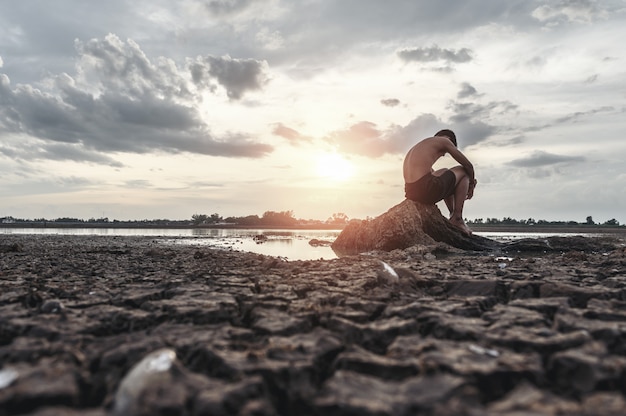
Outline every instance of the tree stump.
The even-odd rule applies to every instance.
[[[331,246],[337,255],[348,255],[375,250],[390,251],[396,249],[404,249],[417,244],[426,245],[433,245],[440,241],[460,249],[478,251],[492,250],[499,247],[501,243],[476,235],[468,236],[452,224],[443,216],[436,205],[426,205],[406,199],[373,220],[352,221],[346,226]]]

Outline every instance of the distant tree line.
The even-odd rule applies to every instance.
[[[343,226],[349,222],[349,217],[343,213],[335,213],[325,221],[310,219],[306,220],[296,218],[293,211],[266,211],[262,216],[252,215],[238,217],[232,216],[223,218],[219,213],[209,214],[193,214],[190,220],[173,220],[165,219],[120,221],[116,220],[111,220],[107,217],[84,219],[65,217],[53,219],[40,218],[30,219],[22,219],[9,216],[0,218],[0,224],[30,224],[35,223],[39,224],[64,225],[68,224],[77,225],[100,225],[169,226],[212,226],[227,225],[250,226],[272,226],[281,227],[327,225]]]
[[[293,211],[266,211],[262,216],[252,215],[238,217],[232,216],[223,218],[219,213],[209,214],[193,214],[190,220],[174,220],[164,219],[119,221],[111,220],[107,217],[84,219],[65,217],[50,220],[45,218],[27,219],[21,219],[10,216],[0,218],[0,224],[26,224],[30,223],[47,224],[103,225],[158,226],[225,226],[232,225],[253,227],[258,226],[271,226],[280,227],[330,225],[341,227],[349,223],[350,219],[345,213],[335,213],[325,221],[312,219],[299,219],[295,217]],[[568,221],[555,221],[537,220],[530,218],[523,220],[519,220],[509,217],[505,217],[501,219],[493,218],[465,220],[469,225],[522,225],[531,226],[538,225],[561,226],[620,226],[619,222],[614,218],[601,223],[596,223],[590,215],[584,222]]]
[[[542,225],[567,226],[578,225],[601,226],[620,226],[620,223],[614,218],[601,223],[596,223],[591,216],[587,216],[585,222],[567,221],[556,221],[536,220],[532,218],[529,218],[525,220],[519,220],[509,217],[505,217],[501,219],[493,218],[487,218],[484,220],[480,218],[472,220],[466,220],[466,223],[476,225]]]

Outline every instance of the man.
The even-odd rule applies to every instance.
[[[467,235],[471,235],[471,231],[463,221],[463,209],[465,200],[472,198],[477,181],[474,176],[474,168],[470,161],[458,150],[455,133],[450,130],[445,129],[438,132],[432,137],[422,140],[410,149],[405,158],[403,166],[403,171],[405,183],[405,195],[408,199],[426,204],[435,204],[443,199],[450,213],[450,222]],[[448,152],[461,166],[434,171],[432,167],[439,158],[443,157]]]

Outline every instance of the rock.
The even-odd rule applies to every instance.
[[[487,414],[496,416],[513,415],[575,415],[580,414],[581,410],[580,405],[572,400],[564,399],[548,392],[542,391],[527,382],[522,382],[510,393],[504,398],[489,405]]]
[[[445,219],[435,205],[425,205],[408,200],[404,200],[403,202],[393,207],[385,213],[372,220],[359,221],[354,219],[346,226],[331,246],[338,255],[348,255],[376,250],[389,251],[397,249],[403,249],[417,245],[435,246],[437,242],[443,242],[455,247],[467,250],[486,250],[498,247],[499,243],[476,235],[467,236]]]
[[[147,390],[153,385],[163,381],[167,384],[172,384],[171,388],[175,388],[172,382],[174,378],[169,371],[173,368],[176,357],[176,353],[169,349],[161,349],[150,354],[132,368],[130,372],[125,376],[117,390],[113,404],[112,415],[117,416],[131,416],[143,414],[142,405],[145,400]]]
[[[583,347],[559,352],[550,357],[547,367],[549,376],[553,384],[567,394],[573,394],[579,397],[595,390],[600,386],[616,386],[613,388],[621,388],[626,377],[626,357],[610,356],[602,344],[591,344]]]
[[[334,364],[335,371],[343,370],[347,370],[367,375],[371,375],[386,380],[402,380],[410,377],[415,376],[419,373],[419,367],[417,362],[409,359],[396,359],[376,354],[355,346],[349,350],[341,353],[337,358]]]
[[[64,311],[65,307],[64,306],[60,301],[56,300],[47,300],[41,305],[40,309],[42,313],[47,314],[60,314]]]
[[[76,407],[80,402],[80,387],[78,383],[80,376],[80,371],[73,365],[56,362],[50,359],[42,359],[34,365],[16,365],[3,370],[5,381],[5,387],[0,390],[0,414],[23,414],[31,412],[40,407],[49,406],[57,406]]]
[[[324,247],[331,246],[333,242],[332,241],[317,239],[311,239],[308,244],[314,247]]]
[[[447,414],[441,409],[434,413],[439,404],[448,402],[453,395],[464,396],[460,389],[464,383],[461,378],[448,375],[441,375],[413,377],[401,382],[386,381],[373,377],[347,371],[337,371],[332,378],[327,381],[323,387],[320,396],[315,400],[313,413],[329,415],[357,415],[428,414]]]

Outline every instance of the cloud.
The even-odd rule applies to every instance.
[[[363,121],[355,124],[344,130],[339,130],[331,133],[324,139],[342,152],[374,158],[380,157],[386,154],[402,154],[421,139],[431,136],[443,127],[443,123],[431,114],[424,114],[415,118],[405,126],[392,126],[385,130],[380,130],[373,122]]]
[[[250,0],[213,0],[205,3],[206,8],[213,14],[217,16],[221,16],[234,14],[240,11],[244,10],[251,5],[252,1]]]
[[[457,98],[461,99],[470,97],[474,96],[478,96],[477,90],[471,85],[468,83],[462,83],[461,86],[461,90],[457,93]]]
[[[591,0],[562,0],[553,4],[549,4],[543,5],[533,10],[531,15],[536,19],[549,25],[556,25],[565,22],[590,23],[595,20],[608,18],[608,12],[600,7],[597,1]]]
[[[23,145],[21,151],[14,150],[26,158],[29,151],[36,158],[48,156],[53,159],[82,160],[99,163],[116,164],[111,158],[100,154],[106,152],[150,153],[155,152],[175,153],[184,152],[227,157],[261,157],[274,150],[270,145],[256,142],[242,133],[227,133],[218,138],[211,133],[210,128],[201,118],[198,109],[204,91],[217,88],[209,80],[223,86],[231,99],[239,99],[248,91],[262,88],[265,67],[263,63],[252,60],[206,57],[180,68],[171,60],[161,57],[151,60],[132,39],[124,42],[111,33],[103,39],[95,39],[85,42],[75,42],[78,55],[75,76],[64,73],[45,79],[38,88],[30,84],[22,84],[12,87],[9,77],[0,73],[0,132],[34,137],[45,143],[39,149]],[[194,71],[199,65],[203,83],[192,80]]]
[[[471,49],[463,48],[457,51],[449,49],[443,49],[436,45],[428,48],[421,48],[405,49],[398,51],[398,56],[403,60],[407,62],[437,62],[442,61],[448,64],[455,63],[465,63],[472,60],[472,53]]]
[[[490,124],[491,120],[501,115],[509,113],[513,113],[517,110],[518,106],[508,101],[493,101],[486,104],[482,104],[475,102],[466,102],[450,101],[449,108],[454,112],[450,118],[450,123],[457,130],[463,134],[459,136],[459,146],[463,148],[483,142],[500,130],[497,126]],[[458,95],[480,96],[473,87],[468,84],[463,84],[462,88]]]
[[[576,122],[583,118],[594,115],[600,113],[612,112],[616,109],[611,106],[604,106],[602,107],[582,112],[576,112],[562,117],[555,120],[559,123]]]
[[[293,129],[288,127],[281,123],[276,123],[272,132],[275,135],[283,138],[288,140],[292,145],[298,145],[302,142],[312,142],[312,137],[304,136],[297,131]]]
[[[251,59],[234,59],[229,56],[219,57],[207,56],[198,60],[193,64],[191,69],[194,82],[198,85],[210,85],[210,80],[215,80],[226,89],[228,97],[234,100],[241,99],[244,94],[248,91],[260,90],[269,81],[266,72],[267,63]]]
[[[526,168],[536,168],[554,165],[583,162],[587,159],[582,156],[569,156],[553,154],[543,151],[535,151],[527,157],[516,159],[508,163],[510,166]]]
[[[377,158],[387,154],[402,154],[418,141],[431,136],[443,128],[452,128],[459,139],[459,147],[463,149],[487,140],[500,130],[497,126],[489,124],[489,121],[498,115],[517,111],[517,105],[507,101],[493,101],[485,104],[451,101],[449,107],[453,113],[447,122],[432,114],[423,114],[410,121],[406,126],[393,125],[386,129],[381,129],[374,123],[367,121],[362,121],[353,125],[346,129],[335,131],[326,136],[325,140],[335,146],[341,151],[373,158]],[[471,92],[470,96],[481,96],[475,89],[468,84],[462,84],[461,92]],[[522,139],[518,137],[507,141],[502,141],[500,145],[511,145],[519,143]]]
[[[400,100],[393,98],[389,99],[383,99],[380,101],[382,105],[390,107],[394,107],[399,105],[400,104]]]

